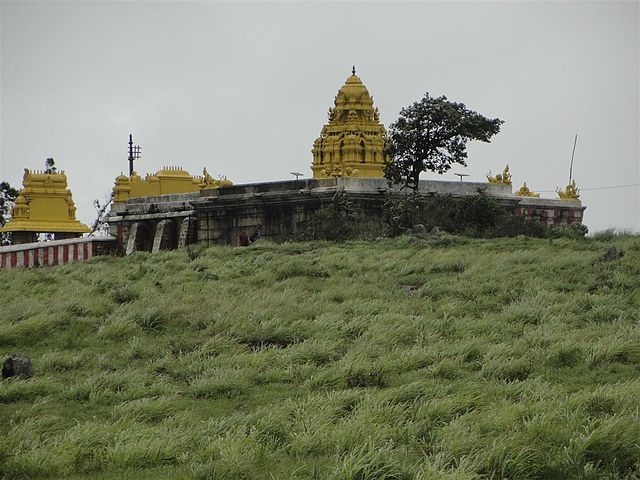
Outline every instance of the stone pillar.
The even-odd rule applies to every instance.
[[[138,231],[138,227],[139,225],[137,221],[130,226],[129,233],[127,240],[125,255],[129,255],[135,252],[136,250]]]
[[[182,220],[179,228],[178,235],[178,248],[184,247],[189,243],[189,239],[191,234],[192,224],[192,217],[187,217]]]
[[[166,248],[166,239],[165,241],[166,234],[165,230],[167,225],[168,220],[161,220],[157,225],[153,242],[152,253],[157,253],[161,250]]]

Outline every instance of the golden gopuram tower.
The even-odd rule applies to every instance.
[[[313,177],[317,179],[347,176],[351,177],[382,178],[384,164],[388,157],[384,153],[387,136],[386,130],[380,122],[378,109],[373,107],[373,100],[360,78],[356,76],[354,67],[351,75],[335,96],[335,106],[329,109],[328,124],[324,125],[319,138],[314,141],[312,152],[313,156]]]
[[[12,218],[0,231],[1,232],[13,232],[13,244],[36,242],[37,233],[53,233],[56,239],[79,237],[84,233],[89,233],[90,229],[75,218],[76,209],[71,192],[67,187],[67,177],[64,171],[55,173],[25,169],[23,179],[23,188],[19,193],[12,210]]]

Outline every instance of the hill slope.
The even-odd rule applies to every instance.
[[[9,478],[73,478],[352,479],[473,478],[554,479],[638,478],[640,474],[640,239],[631,237],[616,240],[627,255],[615,262],[600,261],[608,245],[595,240],[472,240],[447,237],[425,241],[407,238],[367,243],[257,244],[249,248],[218,247],[121,258],[98,258],[88,263],[28,271],[0,272],[0,355],[22,352],[32,358],[36,374],[31,380],[0,380],[0,475]]]

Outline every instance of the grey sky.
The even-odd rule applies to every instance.
[[[587,208],[585,220],[591,231],[612,227],[640,229],[640,190],[639,186],[604,190],[586,189],[640,183],[639,111],[640,107],[639,2],[484,2],[338,3],[98,2],[1,2],[0,178],[20,187],[23,168],[41,168],[49,155],[67,172],[80,219],[89,224],[94,217],[92,199],[104,197],[112,188],[114,176],[127,171],[126,144],[130,132],[144,153],[137,166],[138,173],[152,173],[166,165],[179,165],[197,175],[205,165],[213,176],[224,174],[236,183],[288,179],[293,169],[311,176],[311,149],[336,94],[355,64],[387,126],[397,118],[400,109],[428,93],[461,102],[484,115],[506,120],[501,132],[490,144],[470,143],[468,168],[454,167],[451,172],[470,173],[469,180],[484,181],[486,171],[498,172],[509,163],[516,190],[525,179],[531,189],[551,191],[566,184],[574,135],[579,135],[573,172]],[[452,173],[422,178],[457,179]]]

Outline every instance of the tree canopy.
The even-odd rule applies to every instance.
[[[5,181],[0,181],[0,227],[4,226],[10,219],[10,213],[19,192],[15,188],[11,187],[9,183]],[[6,245],[10,243],[10,234],[4,233],[0,233],[0,245]]]
[[[417,191],[420,174],[425,171],[433,171],[441,174],[449,170],[454,163],[466,165],[466,143],[471,140],[490,141],[491,137],[499,132],[503,121],[497,118],[491,119],[468,109],[464,104],[449,101],[445,96],[434,98],[427,93],[422,99],[401,110],[398,120],[390,125],[387,152],[392,159],[385,167],[385,176],[391,183],[400,184]]]
[[[57,173],[57,167],[55,166],[55,162],[53,158],[50,157],[45,160],[45,173]]]

